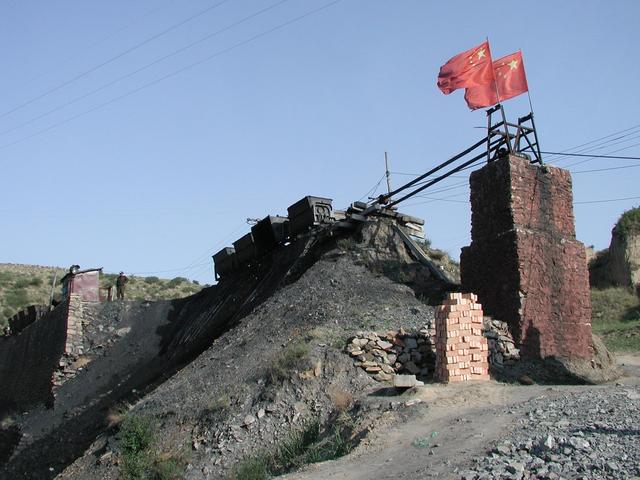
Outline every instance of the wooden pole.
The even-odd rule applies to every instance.
[[[54,278],[53,280],[50,294],[49,305],[51,307],[53,303],[54,294],[55,286],[57,278],[57,271],[55,271],[54,274]]]
[[[388,189],[388,196],[391,192],[391,188],[390,175],[388,163],[388,155],[386,151],[384,155],[385,157],[386,180]]]

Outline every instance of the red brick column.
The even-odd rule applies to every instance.
[[[472,244],[463,249],[461,256],[461,276],[463,288],[477,293],[487,314],[507,322],[514,338],[520,347],[524,358],[568,357],[573,358],[591,358],[591,310],[585,246],[575,239],[571,178],[568,171],[555,167],[548,166],[543,169],[522,158],[511,156],[491,163],[471,174]]]
[[[436,309],[436,357],[435,378],[440,381],[451,382],[473,380],[488,380],[488,346],[487,339],[482,335],[483,317],[482,307],[477,301],[477,296],[471,293],[464,294],[458,293],[450,293],[443,304]]]

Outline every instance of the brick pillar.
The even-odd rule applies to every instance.
[[[435,378],[440,381],[451,382],[473,380],[488,380],[488,346],[487,339],[482,335],[483,317],[482,307],[477,301],[476,295],[472,294],[450,293],[444,303],[436,309],[436,357]]]
[[[567,357],[572,358],[591,358],[591,310],[585,246],[576,240],[573,214],[571,177],[568,171],[555,167],[539,167],[522,158],[509,156],[489,164],[471,174],[472,244],[462,249],[461,260],[461,277],[463,289],[477,293],[486,313],[500,320],[506,321],[525,358]]]
[[[64,353],[71,355],[79,355],[83,353],[83,328],[82,324],[83,312],[83,304],[81,294],[70,293],[69,298],[67,319],[67,327],[65,349]]]

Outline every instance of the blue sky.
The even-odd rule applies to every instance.
[[[640,71],[638,59],[640,3],[632,1],[539,1],[525,7],[521,2],[432,2],[424,0],[245,0],[33,1],[5,0],[0,6],[1,77],[0,118],[0,262],[67,266],[76,262],[84,267],[103,266],[106,271],[213,281],[210,255],[248,231],[245,218],[287,213],[285,208],[305,195],[329,196],[337,209],[363,197],[384,175],[384,152],[388,151],[395,186],[412,178],[398,173],[422,173],[480,139],[486,121],[484,111],[469,112],[461,90],[445,97],[435,86],[438,68],[452,56],[489,38],[494,59],[522,48],[542,149],[559,152],[622,131],[574,151],[640,157],[640,125],[637,87]],[[595,203],[580,203],[639,196],[640,167],[587,173],[583,170],[635,165],[640,161],[550,157],[550,162],[573,170],[577,239],[601,249],[608,245],[612,226],[623,211],[640,204],[640,199]],[[456,177],[445,184],[454,188],[433,196],[444,200],[415,199],[400,209],[426,219],[427,237],[455,257],[471,239],[467,181]],[[506,114],[513,120],[529,111],[527,97],[505,101]]]

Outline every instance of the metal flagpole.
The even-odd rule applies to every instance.
[[[500,95],[497,83],[495,76],[495,71],[493,68],[493,60],[491,56],[491,66],[493,74],[493,82],[494,88],[496,92],[496,99],[498,103],[497,106],[499,107],[501,114],[504,128],[505,132],[505,136],[508,148],[509,153],[512,153],[512,149],[509,134],[506,118],[505,112],[503,107],[500,101]],[[486,39],[489,46],[489,40],[487,35]]]
[[[529,88],[527,79],[527,91],[528,101],[530,106],[531,118],[531,124],[532,124],[537,153],[538,159],[541,165],[545,165],[543,161],[536,128],[534,118],[534,111],[533,107]],[[524,61],[521,53],[522,68],[524,72]],[[521,52],[520,48],[519,50],[520,54]]]

